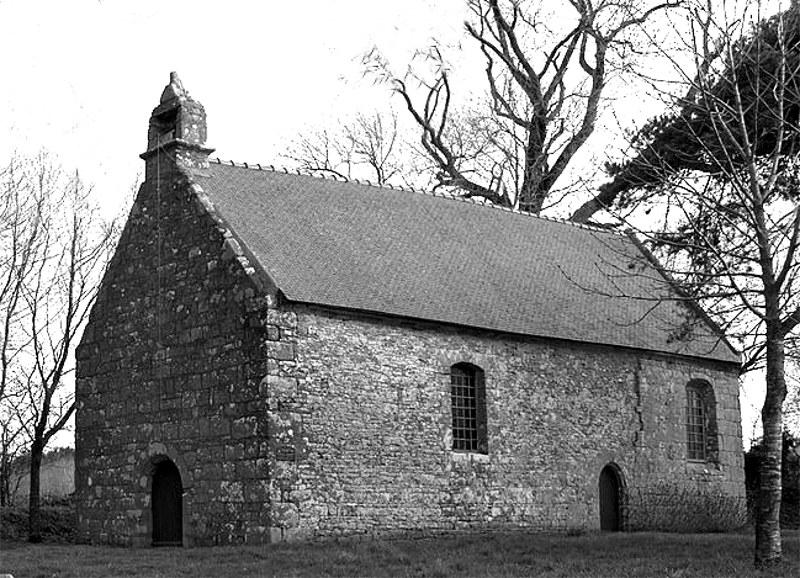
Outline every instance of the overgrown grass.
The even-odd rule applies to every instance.
[[[545,535],[510,534],[413,540],[357,541],[186,549],[135,549],[57,544],[32,545],[16,542],[2,542],[0,573],[9,572],[17,577],[100,577],[123,576],[152,577],[217,577],[296,576],[501,577],[533,576],[562,577],[656,577],[686,578],[790,576],[800,576],[800,533],[791,531],[784,534],[784,564],[768,572],[756,572],[752,566],[753,537],[749,534],[674,534],[652,533],[592,534],[573,537]]]

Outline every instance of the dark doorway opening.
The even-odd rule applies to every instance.
[[[152,487],[152,519],[153,523],[152,546],[182,546],[182,498],[183,490],[180,474],[175,464],[168,459],[157,463],[153,476]]]
[[[600,523],[601,531],[621,531],[621,484],[619,475],[615,467],[609,464],[604,467],[600,474],[599,483],[600,515]]]

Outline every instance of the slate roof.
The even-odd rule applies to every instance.
[[[707,322],[696,323],[689,339],[676,338],[682,321],[697,317],[693,309],[673,300],[658,302],[653,297],[675,292],[629,237],[618,233],[551,220],[442,196],[211,162],[210,175],[196,179],[223,218],[289,300],[519,334],[671,353],[738,363],[739,357]]]

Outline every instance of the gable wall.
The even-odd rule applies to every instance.
[[[281,319],[296,348],[296,359],[281,362],[266,386],[270,412],[271,485],[273,540],[348,534],[430,532],[522,527],[559,530],[599,528],[598,476],[609,461],[619,466],[625,482],[625,525],[630,529],[679,527],[685,521],[697,529],[725,524],[742,513],[744,491],[736,374],[694,362],[671,360],[613,348],[585,346],[488,334],[433,325],[395,321],[295,305]],[[486,374],[489,455],[454,453],[450,448],[450,365],[464,361],[480,366]],[[685,458],[685,383],[694,378],[705,378],[715,387],[720,451],[719,465],[688,463]],[[725,515],[704,521],[691,517],[698,496],[708,496]]]
[[[267,488],[265,401],[259,394],[259,377],[265,374],[266,357],[259,353],[260,343],[269,337],[253,311],[272,301],[270,296],[255,298],[257,290],[238,248],[204,203],[202,192],[165,166],[164,184],[159,199],[152,182],[143,184],[77,353],[76,480],[79,536],[84,540],[127,544],[150,545],[152,520],[150,504],[152,476],[157,461],[170,458],[178,467],[184,488],[183,517],[184,544],[191,545],[266,539],[269,498]]]

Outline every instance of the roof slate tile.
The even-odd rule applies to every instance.
[[[620,346],[738,363],[738,356],[718,333],[706,322],[694,323],[690,339],[670,338],[687,319],[698,321],[694,310],[677,301],[673,289],[627,236],[429,194],[214,163],[208,175],[196,178],[219,212],[287,298],[294,301],[407,317],[524,335]]]

